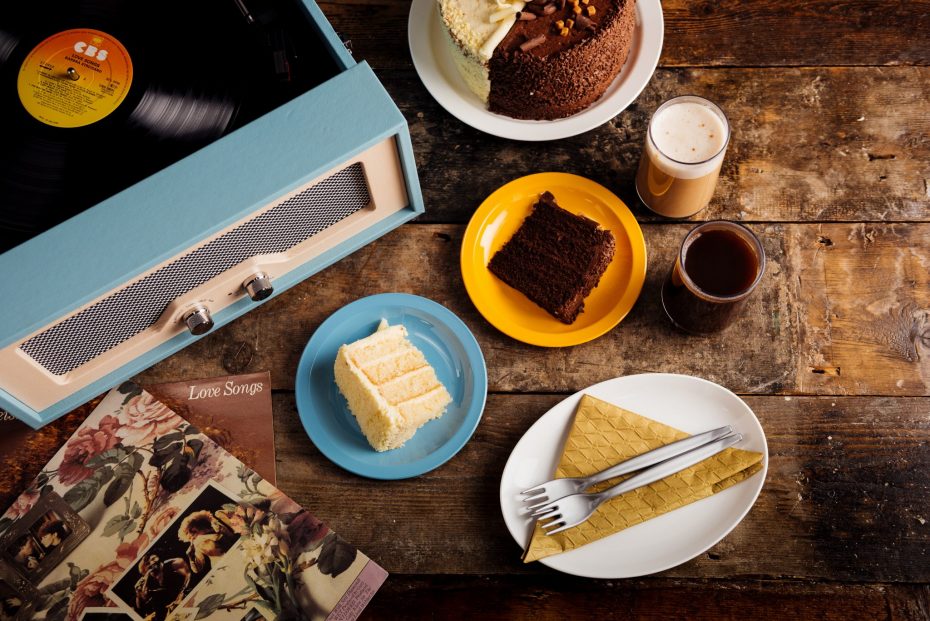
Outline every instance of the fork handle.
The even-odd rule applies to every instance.
[[[662,462],[635,475],[615,486],[599,494],[602,498],[601,502],[615,497],[627,492],[654,482],[685,469],[719,453],[741,441],[743,435],[736,433],[691,450],[685,453]]]
[[[732,428],[728,425],[694,435],[647,452],[622,462],[593,475],[587,479],[586,488],[601,482],[654,465],[728,435],[732,432]]]

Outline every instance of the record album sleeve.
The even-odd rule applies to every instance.
[[[256,373],[150,385],[144,387],[156,399],[193,424],[205,434],[272,484],[276,484],[274,432],[270,372]]]
[[[0,541],[10,540],[10,533],[28,532],[20,520],[43,512],[34,510],[46,496],[59,496],[87,526],[88,534],[36,584],[33,618],[77,621],[103,613],[137,621],[277,619],[349,620],[357,618],[386,578],[386,571],[250,468],[231,455],[193,425],[133,383],[126,383],[109,393],[0,519]]]
[[[157,399],[197,427],[212,439],[272,483],[276,483],[270,373],[249,374],[157,384],[146,387]],[[102,396],[94,399],[50,425],[36,431],[4,412],[0,411],[0,453],[6,465],[4,476],[0,478],[0,508],[6,508],[75,431],[100,402]]]

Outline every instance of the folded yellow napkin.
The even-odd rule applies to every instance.
[[[575,527],[551,536],[545,535],[537,523],[523,561],[529,562],[576,548],[716,493],[748,478],[761,469],[762,454],[729,447],[714,457],[652,484],[632,491],[606,502],[586,521]],[[588,476],[627,459],[688,436],[689,434],[584,394],[580,402],[555,475],[559,478]],[[617,483],[620,478],[595,486],[593,490],[600,491]]]

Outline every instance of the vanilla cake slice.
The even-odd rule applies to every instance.
[[[336,384],[348,403],[370,445],[379,452],[398,448],[411,438],[422,425],[441,416],[452,399],[446,388],[438,381],[435,371],[427,362],[422,352],[409,342],[405,326],[400,325],[390,326],[383,318],[374,334],[339,348],[334,367]]]

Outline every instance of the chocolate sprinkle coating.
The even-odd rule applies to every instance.
[[[564,11],[558,11],[531,21],[517,21],[495,51],[488,64],[491,87],[488,104],[490,111],[521,119],[546,120],[564,118],[585,109],[600,98],[622,69],[630,50],[635,22],[635,0],[591,0],[590,5],[596,8],[596,16],[589,18],[593,27],[574,27],[568,36],[559,36],[554,24],[558,20],[568,18],[572,5],[567,3]],[[528,51],[521,51],[519,46],[541,34],[548,34],[546,41]]]

